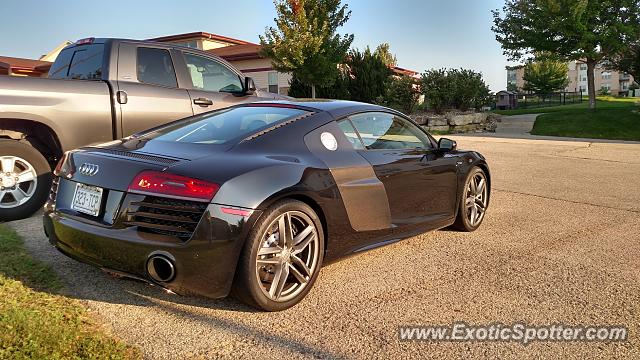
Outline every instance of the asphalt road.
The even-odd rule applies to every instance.
[[[457,137],[459,147],[479,150],[488,158],[493,174],[493,195],[483,227],[473,234],[444,231],[428,233],[324,267],[315,287],[300,305],[281,313],[257,313],[233,300],[211,300],[176,296],[140,282],[117,279],[60,255],[48,245],[37,217],[13,223],[35,256],[53,265],[67,283],[69,294],[82,300],[112,333],[141,348],[147,358],[275,358],[296,357],[319,358],[457,358],[480,357],[503,358],[640,358],[640,145],[473,137]],[[534,343],[526,346],[516,343],[451,343],[399,342],[397,332],[399,324],[448,324],[459,321],[472,324],[525,322],[538,325],[557,323],[580,324],[620,324],[629,327],[630,341],[621,343]]]

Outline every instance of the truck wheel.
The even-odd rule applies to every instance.
[[[45,202],[51,186],[52,178],[51,169],[48,163],[41,153],[33,147],[27,144],[13,140],[2,139],[0,143],[0,221],[9,221],[28,217],[38,210]]]

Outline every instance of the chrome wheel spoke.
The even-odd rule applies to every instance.
[[[261,247],[259,251],[258,252],[258,256],[262,256],[269,255],[279,254],[282,252],[282,248],[277,246],[272,246],[270,247]]]
[[[0,163],[2,168],[2,172],[5,173],[13,173],[14,171],[16,158],[12,156],[5,156],[7,157],[3,157],[0,159]]]
[[[0,192],[0,204],[1,204],[4,198],[7,193],[7,191],[3,190],[1,191]]]
[[[29,182],[35,179],[35,175],[33,171],[30,170],[26,170],[17,175],[18,180],[15,182],[20,183]]]
[[[475,205],[471,208],[470,221],[472,225],[475,225],[475,223],[477,215],[477,208]]]
[[[280,296],[285,285],[289,274],[289,264],[281,264],[276,271],[275,276],[269,290],[269,293],[272,298],[277,300]]]
[[[292,258],[292,264],[294,264],[299,269],[303,276],[307,277],[311,275],[311,271],[304,261],[301,260],[298,256],[292,255],[291,260]]]
[[[308,278],[302,273],[292,264],[288,266],[290,266],[290,270],[291,274],[293,274],[296,279],[297,279],[298,283],[303,284],[308,282]]]
[[[291,217],[290,213],[285,213],[279,218],[278,223],[278,230],[280,238],[280,244],[282,247],[287,246],[291,246],[293,241],[293,231],[291,221]]]
[[[276,257],[272,257],[272,258],[261,259],[257,259],[257,262],[258,266],[273,265],[280,265],[281,261],[280,259]]]
[[[316,236],[315,229],[311,226],[306,227],[300,234],[298,234],[294,240],[293,254],[297,254],[303,251],[311,242]]]
[[[480,178],[480,179],[476,188],[476,192],[475,195],[479,196],[483,194],[484,190],[484,188],[485,182],[483,178]]]

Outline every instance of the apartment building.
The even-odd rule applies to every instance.
[[[633,84],[634,80],[632,76],[628,74],[615,71],[609,70],[600,64],[597,64],[594,73],[595,90],[606,89],[612,94],[617,95],[625,95],[628,93],[629,87]],[[569,69],[568,72],[569,83],[566,89],[568,91],[581,91],[586,92],[588,87],[587,82],[587,65],[583,63],[575,61],[573,61],[568,64]]]
[[[594,72],[595,78],[595,90],[606,89],[612,94],[617,95],[627,95],[630,86],[634,83],[633,77],[628,74],[606,69],[602,64],[598,64]],[[568,63],[568,70],[567,74],[569,81],[565,91],[576,92],[587,92],[587,65],[578,61],[572,61]],[[524,78],[524,65],[510,66],[506,67],[507,73],[507,88],[513,90],[522,90],[525,83]]]

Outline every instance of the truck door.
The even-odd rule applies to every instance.
[[[118,60],[118,86],[116,97],[120,111],[119,117],[121,132],[120,136],[124,136],[178,119],[193,115],[190,97],[186,89],[179,89],[177,80],[172,52],[167,48],[129,43],[121,43],[119,47]]]
[[[246,102],[251,98],[256,99],[255,96],[248,96],[243,94],[242,78],[238,73],[229,68],[224,64],[214,59],[186,51],[176,52],[182,54],[186,68],[188,82],[186,86],[190,95],[194,114],[205,112],[234,105],[235,104]]]

